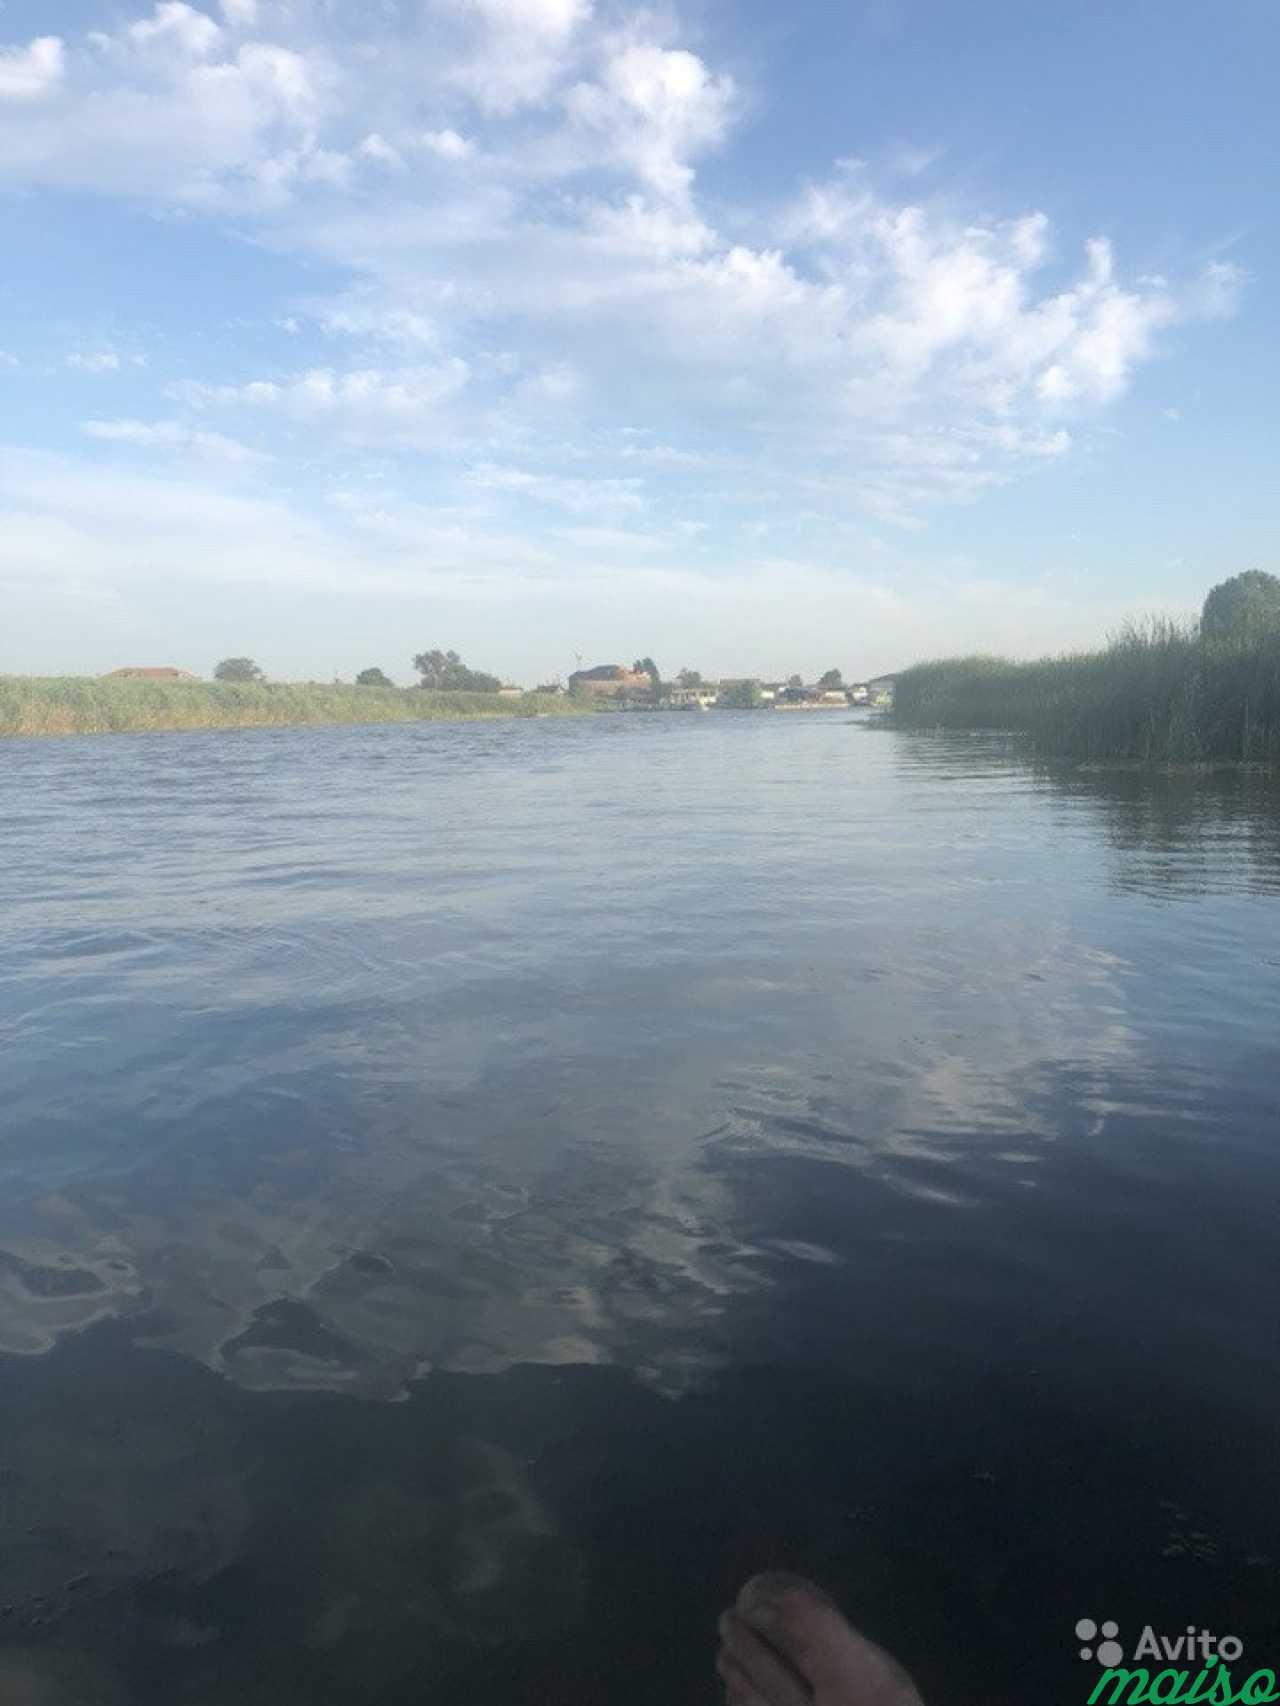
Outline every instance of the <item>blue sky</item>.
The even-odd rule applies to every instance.
[[[641,8],[595,0],[206,0],[206,4],[9,0],[0,9],[0,576],[6,588],[0,671],[98,671],[128,663],[175,663],[206,674],[220,655],[249,652],[277,678],[347,676],[371,662],[406,680],[413,651],[439,644],[526,684],[592,661],[653,655],[666,670],[871,673],[955,649],[1048,650],[1095,640],[1133,611],[1193,609],[1214,579],[1276,560],[1275,401],[1280,364],[1274,77],[1280,26],[1274,4],[926,4],[921,0]]]

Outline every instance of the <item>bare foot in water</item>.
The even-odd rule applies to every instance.
[[[718,1623],[721,1641],[716,1667],[725,1683],[727,1706],[921,1706],[920,1696],[911,1680],[891,1656],[854,1630],[823,1591],[798,1576],[766,1573],[752,1578],[742,1589],[733,1610],[725,1612]]]

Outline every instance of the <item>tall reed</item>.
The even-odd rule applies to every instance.
[[[1204,640],[1195,627],[1158,618],[1126,626],[1104,649],[1020,663],[980,655],[917,665],[897,677],[892,718],[901,726],[999,729],[1025,734],[1040,753],[1086,761],[1131,760],[1154,763],[1229,761],[1280,762],[1280,631],[1249,634],[1238,639]]]
[[[571,714],[583,708],[561,696],[526,694],[517,700],[495,694],[313,684],[162,682],[128,679],[0,676],[0,735],[47,735],[292,725],[403,723],[428,720],[526,716],[542,713]]]

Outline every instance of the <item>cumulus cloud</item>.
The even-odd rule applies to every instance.
[[[376,131],[366,136],[361,143],[358,151],[362,157],[400,170],[404,169],[404,160],[399,151],[384,140]]]
[[[447,127],[441,130],[423,132],[417,139],[421,146],[441,158],[452,160],[463,160],[474,153],[474,143],[451,128]]]
[[[278,199],[284,185],[334,180],[324,164],[336,154],[316,138],[333,75],[325,49],[294,48],[278,40],[244,38],[255,14],[232,7],[226,29],[207,13],[179,0],[162,0],[151,12],[110,32],[96,32],[71,42],[43,37],[21,52],[0,52],[0,182],[118,192],[201,206],[248,206]],[[4,95],[21,97],[22,119]]]
[[[732,78],[711,74],[698,56],[684,49],[671,49],[646,40],[628,40],[609,48],[598,79],[577,84],[570,92],[566,104],[575,121],[596,135],[610,156],[660,196],[677,200],[689,192],[694,176],[691,158],[724,139],[734,94]]]
[[[458,0],[454,10],[478,26],[476,37],[461,54],[451,73],[453,82],[468,93],[488,112],[503,114],[540,101],[548,95],[572,63],[576,38],[593,13],[590,0]]]
[[[89,436],[169,457],[232,455],[213,414],[279,455],[359,448],[421,453],[433,481],[460,503],[533,506],[603,523],[641,548],[704,537],[698,495],[722,516],[749,510],[758,529],[811,528],[814,514],[920,526],[934,506],[970,502],[1005,481],[1059,464],[1182,328],[1233,314],[1245,278],[1218,260],[1190,278],[1127,270],[1124,237],[1066,235],[1035,205],[979,215],[957,195],[915,203],[922,160],[882,180],[855,160],[839,161],[777,206],[743,191],[737,204],[705,194],[705,161],[730,147],[745,102],[731,75],[688,46],[673,15],[573,0],[417,0],[413,6],[343,9],[321,0],[163,0],[99,33],[0,50],[0,181],[31,190],[71,188],[216,218],[270,250],[347,281],[322,299],[271,302],[263,321],[326,344],[316,365],[230,381],[216,368],[165,388],[172,420],[89,423]],[[115,354],[84,352],[69,364],[91,374],[118,368]]]
[[[140,46],[156,43],[171,46],[182,54],[194,59],[208,58],[216,51],[222,40],[222,30],[210,17],[180,0],[161,0],[151,17],[139,20],[128,26],[129,37]]]
[[[65,58],[63,41],[57,35],[34,38],[25,48],[0,49],[0,101],[33,101],[49,94],[62,78]]]

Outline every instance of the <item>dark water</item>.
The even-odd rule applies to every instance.
[[[1280,1328],[1280,784],[1264,778],[1038,774],[985,740],[894,736],[836,715],[680,717],[8,743],[0,747],[0,1702],[63,1703],[684,1706],[714,1700],[713,1617],[746,1572],[781,1564],[818,1574],[940,1701],[1082,1701],[1093,1681],[1071,1629],[1080,1616],[1237,1632],[1254,1661],[1280,1666]]]

